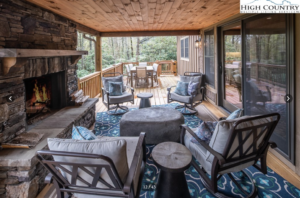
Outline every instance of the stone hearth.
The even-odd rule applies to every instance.
[[[6,191],[6,197],[16,198],[31,197],[35,197],[40,190],[45,186],[44,181],[45,178],[48,173],[42,165],[37,160],[35,155],[37,150],[47,149],[47,138],[70,138],[73,124],[87,127],[91,127],[95,121],[95,105],[98,101],[98,99],[90,99],[81,106],[66,107],[39,123],[36,127],[27,132],[34,132],[43,133],[44,135],[38,145],[31,149],[5,149],[0,152],[0,180],[2,191]]]

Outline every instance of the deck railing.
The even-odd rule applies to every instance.
[[[82,89],[84,93],[84,95],[87,95],[91,97],[92,98],[101,96],[100,95],[101,91],[101,72],[95,72],[93,73],[88,75],[82,78],[78,79],[78,89]]]
[[[132,64],[135,66],[137,66],[139,62],[127,62],[125,63],[119,63],[115,64],[110,67],[103,69],[100,73],[100,71],[95,72],[86,76],[82,78],[78,79],[78,89],[82,89],[83,90],[85,95],[89,95],[92,98],[101,96],[101,88],[102,84],[101,82],[101,78],[103,75],[108,76],[113,76],[107,73],[113,73],[118,72],[122,74],[127,74],[125,67],[126,64]],[[175,77],[177,74],[177,61],[171,60],[161,60],[163,61],[147,62],[148,65],[152,65],[155,63],[159,64],[159,65],[157,73],[159,77],[162,74],[173,74]],[[107,74],[109,75],[104,75]]]
[[[159,60],[161,61],[147,62],[147,65],[153,65],[155,63],[159,64],[158,70],[157,72],[158,76],[162,75],[163,74],[171,74],[175,76],[177,76],[177,61],[171,60]],[[134,64],[132,65],[136,66],[140,63],[138,62],[126,62],[122,64],[125,69],[125,65],[130,64]]]

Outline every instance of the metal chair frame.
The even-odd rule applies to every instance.
[[[127,113],[129,111],[128,107],[120,105],[120,103],[110,103],[109,97],[109,93],[103,86],[102,88],[102,100],[103,104],[107,107],[107,113],[110,115],[121,115]],[[126,102],[132,102],[130,103],[134,104],[134,89],[132,87],[126,86],[124,87],[129,88],[130,88],[133,100],[123,101]],[[119,72],[114,72],[116,73],[106,73],[102,75],[112,75],[116,76],[116,74],[123,75]],[[107,102],[105,102],[105,95],[107,95]],[[119,109],[123,110],[123,112],[118,112],[118,108]],[[111,108],[111,105],[115,105],[113,106]],[[114,112],[110,112],[113,110],[114,110]]]
[[[184,109],[183,112],[180,112],[184,115],[197,115],[198,113],[196,109],[195,108],[198,104],[202,103],[203,99],[204,101],[205,88],[203,85],[204,79],[203,79],[202,80],[202,85],[200,85],[200,93],[202,94],[202,98],[199,102],[194,104],[194,96],[189,96],[193,98],[192,99],[190,104],[186,103],[184,103],[183,105],[179,105],[174,109]],[[168,103],[170,103],[174,101],[178,102],[182,102],[171,98],[171,89],[177,86],[172,86],[168,88],[167,89],[168,93],[167,95],[167,99]],[[201,73],[197,72],[186,72],[185,71],[184,76],[201,76],[202,74],[202,79],[205,76]],[[190,111],[187,111],[188,110]]]
[[[192,165],[200,175],[201,180],[207,190],[219,198],[229,198],[229,197],[219,192],[217,184],[218,181],[222,176],[220,172],[248,162],[254,161],[253,166],[264,174],[267,174],[267,153],[269,147],[273,148],[277,147],[276,143],[268,141],[270,138],[274,130],[280,119],[280,114],[276,113],[271,113],[273,114],[269,114],[242,119],[234,123],[233,127],[229,133],[227,133],[231,135],[228,140],[224,149],[223,153],[219,153],[214,150],[206,143],[197,136],[190,128],[185,125],[181,125],[181,142],[184,146],[184,137],[186,132],[190,133],[197,141],[202,146],[215,157],[212,163],[211,177],[209,178],[206,173],[202,166],[201,169],[195,160],[192,161]],[[248,178],[251,182],[252,190],[250,193],[247,193],[234,178],[231,173],[227,173],[227,174],[235,184],[246,196],[246,198],[254,198],[257,194],[257,190],[250,176],[244,171],[242,171]],[[271,122],[263,124],[257,125],[257,126],[238,129],[240,124],[246,122],[265,118],[267,117],[271,117],[275,118]],[[230,150],[237,136],[239,141],[239,146],[229,155]],[[253,138],[253,143],[247,148],[243,148],[245,142],[251,135]],[[263,133],[267,133],[266,134],[258,149],[256,147],[256,143],[259,138],[262,137]],[[243,140],[242,136],[242,132],[248,132],[248,134]],[[237,152],[241,153],[239,157],[233,157]],[[259,127],[263,129],[259,134],[258,132]],[[256,162],[260,159],[260,167]],[[251,148],[253,149],[253,152],[250,152]]]
[[[37,160],[50,172],[45,179],[45,183],[53,183],[56,190],[57,198],[70,198],[74,193],[116,197],[135,198],[139,197],[146,160],[146,149],[145,138],[146,134],[142,132],[139,137],[133,160],[128,173],[125,183],[122,182],[114,164],[110,158],[103,155],[90,154],[86,153],[65,152],[59,151],[53,151],[45,150],[37,151]],[[63,156],[81,158],[101,159],[107,163],[102,164],[91,164],[77,163],[54,161],[52,156]],[[111,185],[101,178],[100,174],[102,170],[106,170],[114,186]],[[77,174],[79,169],[84,172],[93,177],[93,181],[86,181]],[[136,172],[141,151],[143,155],[141,170],[139,173]],[[138,190],[134,189],[133,180],[136,174],[139,174]],[[63,175],[60,170],[62,170],[71,176],[70,182]],[[97,187],[98,181],[108,188],[101,188]],[[90,172],[86,167],[90,167],[95,168],[95,173]],[[80,181],[87,186],[81,186],[76,184],[77,181]],[[65,166],[72,166],[72,171],[68,170]],[[138,192],[134,195],[135,190]]]

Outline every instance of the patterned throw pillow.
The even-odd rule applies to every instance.
[[[96,138],[96,137],[93,133],[93,132],[89,130],[84,127],[80,126],[74,126],[73,124],[72,133],[72,139],[81,140],[95,140]]]
[[[218,122],[216,121],[203,121],[197,129],[196,129],[195,133],[200,139],[204,141],[205,141],[208,145],[211,139],[216,126]],[[191,139],[191,142],[195,143],[200,144],[193,136]]]
[[[198,89],[199,83],[195,83],[191,81],[190,81],[188,85],[188,95],[193,96],[197,95],[198,91]]]
[[[189,83],[180,81],[178,81],[176,88],[174,92],[179,95],[186,96],[188,96],[188,87]]]
[[[240,109],[238,109],[236,110],[229,115],[226,119],[227,120],[235,119],[241,117],[242,115],[242,111],[244,110]]]
[[[109,82],[109,92],[110,96],[118,96],[122,95],[122,89],[123,83],[121,82]]]

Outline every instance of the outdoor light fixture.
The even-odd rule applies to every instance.
[[[198,37],[200,38],[196,40],[195,43],[195,48],[200,48],[201,46],[201,37]]]

